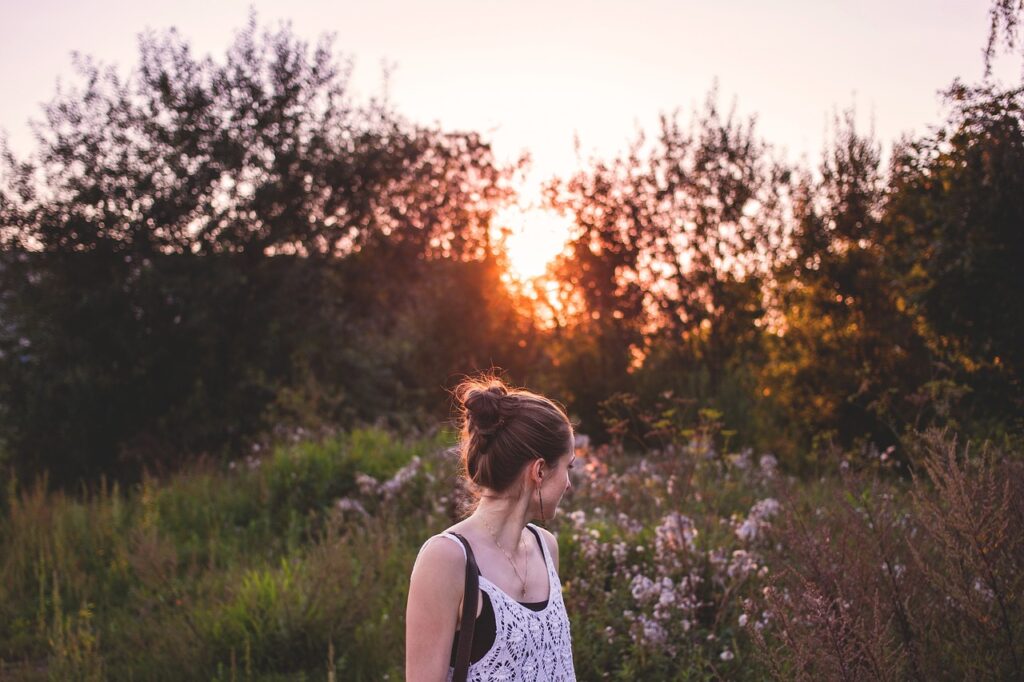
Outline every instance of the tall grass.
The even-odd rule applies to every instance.
[[[1024,572],[1023,477],[1019,456],[991,451],[973,453],[938,433],[915,439],[917,470],[910,479],[879,467],[802,482],[780,474],[773,456],[715,448],[715,435],[702,427],[656,450],[633,452],[611,446],[584,453],[562,508],[548,526],[559,536],[562,582],[572,626],[576,666],[580,680],[845,679],[1019,679],[1024,631],[1021,589]],[[380,429],[367,429],[254,453],[227,468],[199,467],[164,480],[149,478],[128,492],[112,485],[76,496],[47,492],[45,482],[8,492],[0,526],[0,679],[37,680],[360,680],[403,679],[404,607],[409,573],[420,543],[458,519],[465,500],[447,433],[407,441]]]
[[[426,480],[439,476],[455,477],[442,456],[420,465],[429,454],[443,452],[452,439],[444,433],[407,442],[379,429],[364,429],[318,441],[279,446],[262,457],[250,456],[225,471],[202,467],[162,481],[149,478],[129,493],[110,485],[76,499],[60,493],[47,493],[45,481],[10,495],[0,525],[0,671],[16,679],[267,679],[332,671],[342,679],[379,679],[382,669],[400,677],[393,652],[403,644],[394,627],[404,609],[404,590],[415,551],[415,537],[445,521],[422,514]],[[378,501],[389,495],[389,480],[413,461],[417,480],[402,480],[402,501],[383,509]],[[351,494],[366,512],[354,512],[337,503]]]

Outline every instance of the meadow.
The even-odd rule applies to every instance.
[[[865,453],[811,479],[788,476],[769,453],[730,452],[714,429],[696,429],[656,449],[636,450],[615,444],[581,449],[571,491],[548,526],[559,538],[562,582],[571,621],[575,662],[580,680],[939,679],[1020,679],[1024,670],[1024,466],[1015,454],[962,446],[938,431],[915,436],[917,467],[908,475],[886,451]],[[0,680],[398,680],[404,677],[404,612],[409,572],[421,542],[459,518],[472,501],[459,476],[453,433],[442,431],[405,438],[380,427],[324,435],[296,434],[224,465],[198,465],[163,479],[149,477],[129,489],[107,484],[77,495],[7,484],[0,519]]]
[[[527,149],[517,161],[498,153],[502,124],[485,132],[417,122],[395,107],[384,72],[380,96],[364,97],[331,34],[314,43],[287,23],[263,27],[254,9],[222,53],[208,55],[175,28],[139,34],[137,62],[120,66],[78,53],[74,81],[43,105],[32,152],[17,153],[0,133],[0,681],[395,681],[404,678],[404,616],[410,570],[423,542],[469,512],[473,496],[462,481],[454,432],[438,427],[458,380],[488,371],[557,399],[594,444],[580,447],[571,489],[548,526],[556,535],[579,680],[1024,680],[1024,185],[1024,84],[989,78],[996,56],[1019,56],[1022,0],[991,0],[982,80],[951,74],[934,126],[887,141],[864,129],[855,107],[833,111],[818,159],[787,160],[786,139],[771,139],[714,85],[687,118],[677,109],[624,137],[617,153],[584,159],[575,134],[577,165],[534,186]],[[875,45],[885,17],[866,40],[833,41],[861,49],[850,63],[885,64],[908,94],[917,87],[902,67],[925,64],[916,48],[904,59]],[[513,248],[519,227],[560,235],[558,253]],[[778,91],[795,95],[819,85],[786,67]],[[935,13],[891,33],[911,48]],[[695,95],[673,77],[655,90],[682,103]],[[533,111],[544,104],[533,77],[518,98]],[[802,10],[776,13],[786,26],[805,26]],[[553,121],[541,117],[537,141],[557,139]],[[573,103],[581,123],[602,112]],[[431,5],[442,25],[459,22]],[[829,56],[808,42],[805,55]]]

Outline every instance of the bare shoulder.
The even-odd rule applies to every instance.
[[[413,581],[419,576],[432,584],[443,578],[446,582],[451,583],[451,575],[462,576],[466,560],[464,551],[457,543],[439,535],[429,538],[423,545],[413,567]],[[463,585],[457,585],[457,591],[461,592]]]
[[[414,564],[410,578],[409,601],[409,608],[421,609],[435,618],[439,614],[451,614],[453,625],[458,606],[461,602],[465,586],[465,569],[466,559],[462,549],[457,543],[440,536],[434,536],[424,543]]]
[[[559,566],[559,559],[558,542],[555,535],[545,528],[538,526],[534,526],[537,528],[548,547],[551,556],[556,569],[557,570]]]
[[[459,607],[465,585],[465,556],[459,544],[441,536],[434,536],[423,544],[412,568],[406,613],[406,679],[412,682],[442,680],[448,668],[451,643],[457,626]]]

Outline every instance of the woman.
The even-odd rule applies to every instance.
[[[511,390],[496,379],[466,382],[457,389],[462,423],[460,450],[465,473],[480,497],[471,515],[425,543],[413,567],[407,608],[406,645],[406,673],[408,682],[438,682],[452,677],[460,627],[469,554],[455,533],[467,540],[479,571],[479,592],[467,680],[575,680],[568,619],[565,611],[558,574],[558,545],[551,532],[527,522],[532,519],[549,520],[569,486],[569,471],[574,463],[573,431],[565,412],[548,398],[523,390]]]

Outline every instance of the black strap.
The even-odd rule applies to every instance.
[[[467,558],[465,580],[465,590],[456,659],[454,670],[453,682],[466,682],[471,654],[471,650],[477,613],[478,581],[478,570],[474,555],[469,542],[460,534],[452,533],[464,546]]]

